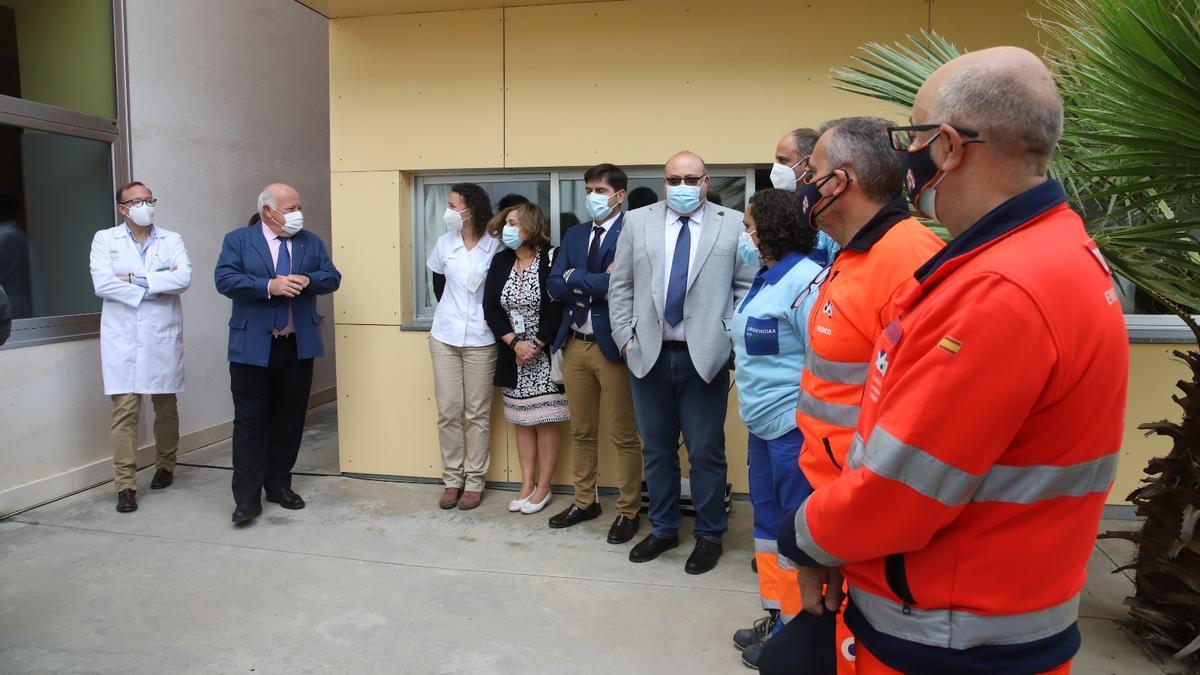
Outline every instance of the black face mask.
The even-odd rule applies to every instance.
[[[831,204],[840,198],[841,194],[830,197],[821,194],[820,190],[822,186],[834,177],[836,173],[831,173],[826,176],[808,183],[804,183],[799,186],[798,194],[801,198],[802,211],[806,221],[813,230],[818,230],[817,217],[829,208]]]

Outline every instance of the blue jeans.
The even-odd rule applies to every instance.
[[[645,478],[649,494],[649,514],[652,535],[667,538],[677,535],[682,519],[680,511],[680,468],[678,440],[682,431],[690,465],[690,486],[697,517],[692,531],[695,537],[719,542],[729,523],[723,502],[727,476],[724,427],[728,401],[729,372],[721,370],[708,384],[697,373],[687,350],[664,350],[651,370],[644,378],[631,377],[635,414],[644,445]]]

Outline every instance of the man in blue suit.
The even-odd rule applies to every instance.
[[[607,302],[608,282],[623,221],[621,206],[626,199],[628,179],[623,170],[611,164],[600,164],[588,170],[584,175],[586,208],[593,221],[569,228],[556,255],[548,283],[549,296],[565,304],[564,317],[554,348],[564,350],[563,375],[570,410],[573,445],[574,503],[548,521],[551,528],[564,528],[600,516],[601,508],[596,496],[599,420],[605,418],[611,441],[617,452],[617,481],[619,488],[615,519],[606,538],[612,545],[628,542],[638,532],[642,469],[641,443],[635,420],[629,374],[611,334]]]
[[[303,216],[300,196],[291,186],[275,183],[264,189],[257,200],[261,222],[227,233],[214,274],[217,291],[233,300],[228,347],[234,411],[232,488],[236,506],[231,518],[235,524],[249,523],[261,513],[261,495],[287,509],[303,509],[305,501],[291,489],[291,474],[301,442],[312,376],[313,359],[324,354],[315,296],[335,292],[342,278],[330,259],[319,236],[303,230]]]

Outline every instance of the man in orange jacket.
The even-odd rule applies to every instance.
[[[806,612],[821,614],[841,606],[839,567],[850,585],[846,619],[858,642],[858,673],[1066,673],[1081,641],[1075,618],[1101,511],[1114,478],[1123,425],[1128,369],[1128,345],[1121,309],[1107,266],[1060,185],[1045,175],[1062,128],[1062,103],[1051,75],[1039,59],[1023,49],[1004,47],[966,54],[938,70],[920,89],[909,125],[891,130],[895,147],[906,152],[910,198],[926,216],[940,220],[954,237],[953,242],[917,271],[914,282],[895,301],[900,314],[877,340],[854,441],[845,472],[833,483],[817,491],[781,526],[780,551],[804,567],[798,575]]]
[[[811,155],[803,161],[800,193],[809,226],[829,234],[842,248],[821,276],[820,286],[813,285],[796,303],[798,311],[807,312],[809,345],[801,377],[796,424],[805,437],[799,461],[805,479],[817,490],[833,482],[841,473],[852,439],[875,340],[894,315],[892,301],[895,291],[911,279],[914,271],[942,247],[942,241],[912,216],[902,193],[902,157],[889,144],[886,119],[855,117],[825,122]],[[810,669],[836,661],[840,674],[853,673],[853,639],[844,625],[835,625],[833,617],[804,617],[764,643],[760,670],[765,673],[791,672],[788,665],[802,660]]]

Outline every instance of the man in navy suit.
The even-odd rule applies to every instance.
[[[303,216],[300,195],[290,186],[273,183],[264,189],[257,200],[261,222],[227,233],[214,274],[217,291],[233,300],[228,349],[234,411],[232,488],[236,506],[231,519],[238,524],[248,523],[261,513],[261,495],[287,509],[303,509],[305,501],[291,489],[291,474],[301,442],[312,376],[313,359],[324,354],[315,297],[336,291],[341,278],[319,237],[303,230]]]
[[[593,221],[568,229],[556,256],[548,282],[549,296],[565,304],[564,317],[554,348],[564,350],[563,375],[570,411],[574,458],[574,503],[548,521],[551,528],[564,528],[600,516],[601,508],[596,496],[599,419],[604,418],[617,456],[618,512],[606,540],[613,545],[628,542],[638,531],[642,469],[641,443],[635,420],[628,370],[611,334],[607,300],[608,284],[623,220],[621,206],[626,197],[628,180],[624,171],[611,164],[600,164],[588,170],[584,175],[586,208]]]

